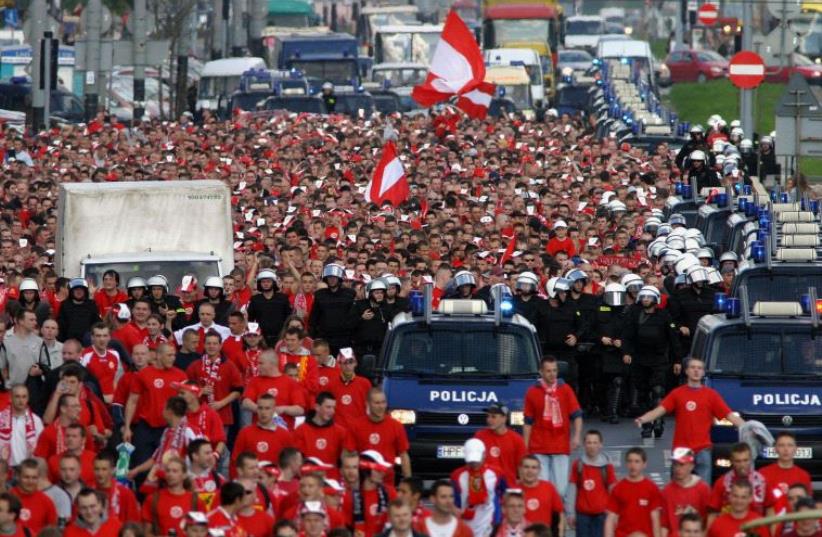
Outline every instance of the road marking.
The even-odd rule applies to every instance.
[[[666,480],[661,473],[657,472],[649,472],[648,476],[657,486],[661,488],[665,486]]]

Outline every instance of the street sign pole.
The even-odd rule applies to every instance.
[[[746,136],[752,139],[755,128],[753,117],[753,89],[740,89],[740,119],[742,128]],[[742,43],[742,50],[751,50],[752,46],[753,30],[752,26],[753,22],[753,9],[752,0],[743,0]]]
[[[32,0],[29,17],[30,23],[29,42],[32,52],[32,63],[31,67],[32,83],[32,125],[35,130],[39,130],[44,123],[45,92],[42,88],[41,74],[42,70],[41,40],[47,27],[47,8],[45,0]]]
[[[132,122],[141,120],[145,112],[145,69],[146,65],[147,15],[147,9],[146,0],[134,0],[134,33],[133,37],[134,43],[134,62],[133,95],[134,100],[133,109]]]
[[[101,48],[100,44],[102,31],[102,5],[100,0],[90,0],[85,8],[88,12],[86,35],[87,45],[85,49],[86,56],[85,63],[84,83],[86,114],[86,118],[89,122],[96,117],[99,101],[101,68]]]

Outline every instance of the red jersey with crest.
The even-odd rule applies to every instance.
[[[120,366],[120,357],[118,352],[109,348],[102,354],[98,353],[92,346],[83,351],[80,362],[99,382],[103,395],[107,397],[113,397],[115,390],[115,377]]]

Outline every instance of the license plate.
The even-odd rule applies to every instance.
[[[443,445],[437,446],[437,458],[442,459],[463,459],[463,446],[459,445],[453,446]]]
[[[795,459],[813,459],[813,448],[809,447],[798,447],[796,452]],[[770,459],[777,459],[778,457],[775,448],[771,447],[764,447],[762,453],[762,457]]]

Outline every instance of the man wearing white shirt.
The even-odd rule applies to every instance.
[[[200,336],[197,351],[200,353],[204,352],[205,335],[210,331],[214,331],[220,335],[221,340],[225,340],[230,334],[229,328],[225,326],[216,324],[214,321],[216,312],[214,306],[209,303],[204,303],[199,306],[198,312],[200,321],[196,323],[174,332],[175,339],[178,345],[182,345],[183,335],[186,330],[192,329],[198,331]]]
[[[43,430],[43,424],[41,419],[29,409],[29,392],[25,385],[15,385],[12,390],[11,406],[0,412],[0,457],[13,467],[28,458],[32,457],[38,439]]]

